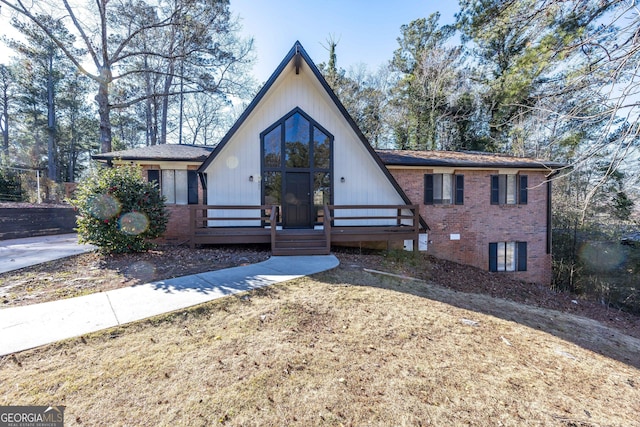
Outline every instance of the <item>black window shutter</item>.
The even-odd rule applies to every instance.
[[[497,248],[498,244],[496,243],[489,243],[489,271],[494,272],[498,271],[497,270],[498,259],[497,252]]]
[[[519,175],[519,204],[527,204],[528,200],[528,176],[526,175]]]
[[[208,201],[207,182],[207,174],[205,173],[200,173],[199,176],[200,181],[203,191],[203,199],[202,204],[207,205]]]
[[[198,204],[198,176],[197,172],[193,170],[188,170],[188,204]]]
[[[458,205],[463,205],[464,203],[464,175],[455,175],[455,204]]]
[[[426,205],[433,204],[434,202],[433,196],[434,198],[433,183],[434,179],[433,174],[425,174],[424,177],[424,204]]]
[[[500,203],[499,196],[499,175],[491,175],[491,204],[498,204]]]
[[[525,242],[517,242],[517,271],[527,271],[527,243]]]
[[[160,180],[160,171],[158,170],[147,170],[147,178],[148,182],[154,182],[154,181],[159,184]]]

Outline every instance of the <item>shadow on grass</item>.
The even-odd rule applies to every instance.
[[[495,317],[548,333],[586,349],[640,369],[640,340],[632,337],[592,319],[551,309],[538,307],[481,294],[462,292],[450,289],[425,281],[419,281],[387,276],[364,271],[360,268],[342,266],[337,269],[327,272],[314,275],[313,279],[332,285],[349,283],[355,286],[366,286],[400,292],[440,302],[459,308]]]

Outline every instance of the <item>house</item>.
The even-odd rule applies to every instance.
[[[508,274],[520,280],[537,283],[549,284],[552,278],[551,239],[551,178],[564,164],[486,153],[465,153],[441,151],[415,151],[379,150],[378,154],[412,202],[419,204],[421,216],[427,219],[430,229],[428,233],[428,252],[436,257],[477,267],[486,270]]]
[[[301,254],[328,253],[332,245],[378,242],[424,250],[442,258],[506,274],[531,282],[549,283],[551,275],[550,234],[550,175],[562,165],[547,162],[481,153],[374,151],[300,44],[296,42],[279,66],[244,112],[215,148],[173,145],[149,147],[93,156],[98,160],[116,163],[135,162],[146,168],[148,179],[158,181],[172,210],[168,238],[197,244],[270,243],[274,254]]]

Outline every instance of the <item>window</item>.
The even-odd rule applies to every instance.
[[[527,204],[528,198],[528,175],[507,174],[491,175],[491,204]]]
[[[166,204],[198,204],[198,175],[196,171],[166,169],[161,170],[147,170],[147,178],[149,182],[157,181],[162,195],[166,197]]]
[[[314,152],[314,165],[316,169],[330,169],[330,150],[331,138],[319,129],[316,127],[313,128]]]
[[[160,177],[160,171],[158,170],[147,170],[147,181],[149,182],[153,182],[155,181],[158,185],[159,187]]]
[[[464,204],[464,175],[442,174],[426,174],[424,177],[424,185],[425,189],[424,196],[424,204],[432,205],[435,204],[452,204],[460,205]]]
[[[316,216],[321,223],[324,216],[324,205],[328,205],[331,204],[331,175],[327,172],[318,172],[314,174],[314,186],[313,201],[315,209],[317,213]]]
[[[527,242],[497,242],[489,244],[489,271],[496,272],[523,271],[527,270]]]
[[[289,174],[309,173],[309,205],[314,205],[315,213],[311,214],[317,221],[321,221],[324,204],[331,204],[332,197],[333,177],[331,173],[332,165],[332,152],[333,136],[299,108],[296,108],[261,133],[262,169],[262,200],[264,205],[279,205],[282,213],[284,199],[283,195]]]
[[[300,114],[294,114],[285,120],[285,163],[287,168],[310,168],[310,123]]]
[[[281,127],[276,127],[263,137],[264,162],[266,167],[277,168],[281,167]]]

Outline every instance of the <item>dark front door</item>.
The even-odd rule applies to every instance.
[[[287,172],[285,175],[285,193],[283,199],[284,212],[283,213],[283,228],[311,228],[314,224],[311,216],[312,210],[310,183],[310,172]]]

